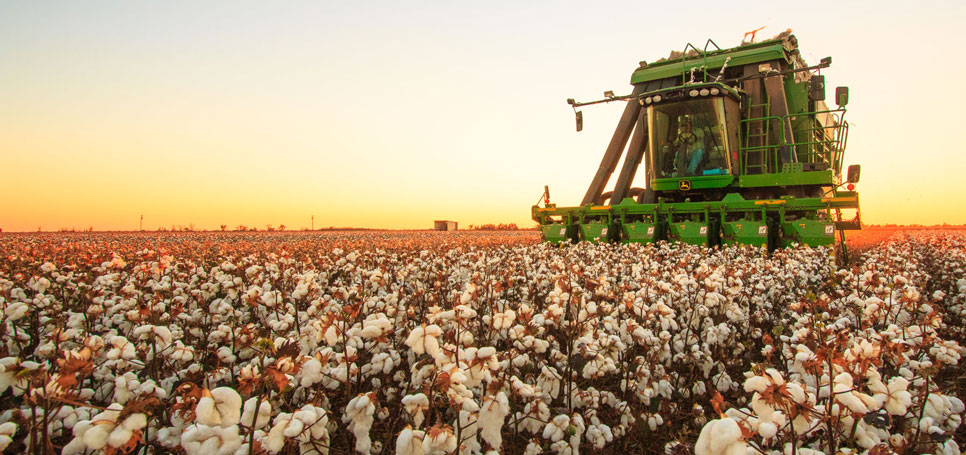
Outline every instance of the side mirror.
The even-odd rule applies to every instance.
[[[847,172],[847,183],[858,183],[860,179],[861,167],[859,164],[849,165]]]
[[[582,111],[577,111],[576,114],[576,131],[578,132],[582,131],[583,125],[583,118]]]
[[[843,107],[847,105],[849,96],[849,91],[848,87],[836,87],[836,103],[839,107]]]
[[[826,99],[825,81],[825,77],[821,75],[814,75],[810,78],[809,89],[809,98],[813,101],[822,101]]]

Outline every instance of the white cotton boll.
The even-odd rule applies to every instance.
[[[81,439],[75,437],[66,445],[62,448],[61,455],[82,455],[87,449],[87,447]],[[7,447],[5,446],[0,447],[0,451],[4,450]]]
[[[870,411],[863,401],[856,393],[851,391],[846,387],[840,384],[835,385],[836,400],[848,408],[851,412],[856,413],[864,414]]]
[[[407,425],[399,434],[396,440],[396,455],[422,455],[423,451],[422,442],[424,434],[422,431],[416,431],[412,430],[411,426]]]
[[[266,438],[266,448],[273,453],[278,453],[284,447],[285,441],[285,437],[284,432],[285,432],[287,420],[283,420],[276,423],[269,432]]]
[[[215,437],[210,437],[203,441],[198,451],[197,455],[204,455],[211,454],[219,452],[219,448],[221,444],[219,438]]]
[[[109,434],[107,442],[111,447],[120,447],[127,443],[131,439],[133,432],[129,429],[122,426],[118,426]]]
[[[785,383],[785,381],[781,374],[775,369],[770,368],[765,371],[771,381],[776,385],[781,385]]]
[[[768,439],[773,437],[777,432],[777,427],[774,422],[761,422],[758,427],[758,432],[763,438]]]
[[[741,439],[741,430],[736,421],[729,417],[719,419],[711,420],[703,427],[695,445],[695,455],[721,455],[744,454],[745,448],[745,443]]]
[[[956,397],[951,395],[946,395],[945,398],[947,402],[947,408],[954,414],[960,414],[966,411],[966,405],[963,401]],[[890,383],[891,386],[891,380]]]
[[[210,391],[215,401],[215,408],[219,415],[220,426],[226,428],[239,423],[242,403],[242,398],[232,387],[219,387]]]
[[[504,424],[505,418],[509,413],[509,403],[508,398],[505,393],[501,391],[493,398],[487,396],[480,411],[478,420],[480,427],[480,434],[483,440],[487,442],[493,449],[499,451],[502,445],[502,428]]]
[[[217,455],[230,455],[235,453],[241,446],[242,442],[241,437],[238,432],[238,426],[231,426],[229,427],[219,428],[214,431],[221,444],[218,451]]]
[[[0,425],[0,435],[7,436],[13,436],[16,432],[18,427],[15,423],[11,422],[6,422]]]
[[[424,418],[424,411],[429,410],[429,403],[428,398],[424,393],[420,393],[413,395],[406,395],[402,400],[405,410],[412,416],[414,424],[418,427],[420,426]]]
[[[215,352],[220,361],[226,364],[233,364],[237,359],[230,347],[226,346],[222,346]]]
[[[375,412],[375,407],[368,395],[361,394],[351,400],[347,405],[345,415],[343,415],[343,421],[349,424],[349,428],[356,437],[355,450],[362,453],[368,453],[371,447],[371,441],[369,432],[373,423],[373,416]]]
[[[486,359],[496,354],[496,348],[491,346],[481,347],[477,352],[477,358],[482,359]]]
[[[495,330],[502,330],[509,329],[513,324],[516,318],[516,313],[512,310],[508,310],[502,313],[497,313],[493,315],[492,323]]]
[[[442,334],[442,330],[436,325],[421,326],[414,329],[407,338],[406,343],[416,354],[421,354],[425,353],[435,358],[439,353],[439,344],[437,338]]]
[[[943,417],[946,407],[946,403],[942,396],[935,393],[933,393],[928,395],[923,411],[925,415],[935,420],[939,420]]]
[[[451,428],[445,425],[438,425],[427,430],[423,438],[422,445],[423,450],[426,455],[440,455],[447,454],[455,450],[457,446],[457,442],[456,437]]]
[[[257,400],[256,396],[245,401],[243,414],[239,422],[250,427],[253,421],[255,422],[254,428],[259,429],[264,428],[270,421],[272,412],[270,403],[264,400],[261,401],[258,407],[258,414],[256,418],[255,413],[255,407]]]
[[[328,346],[334,346],[338,343],[339,339],[338,332],[334,324],[327,327],[323,334],[323,338]]]
[[[12,442],[12,438],[16,431],[17,425],[11,422],[7,422],[0,425],[0,452],[6,449],[7,446]]]
[[[566,431],[570,424],[570,417],[564,414],[556,415],[553,420],[546,425],[542,435],[544,439],[548,439],[554,442],[559,441],[565,436]]]
[[[291,438],[298,436],[304,429],[304,424],[301,420],[293,419],[286,424],[284,432],[284,436]]]
[[[303,388],[307,388],[321,381],[324,377],[322,370],[323,366],[319,360],[313,357],[303,363],[301,371],[301,379],[300,384]]]
[[[91,427],[84,432],[82,440],[86,446],[92,449],[97,450],[104,448],[107,444],[111,429],[106,426],[108,425],[100,424]]]
[[[147,418],[146,414],[142,413],[134,413],[129,416],[123,421],[122,426],[128,429],[133,431],[138,430],[145,427],[147,422]]]
[[[221,418],[215,409],[215,402],[213,398],[209,396],[203,396],[196,405],[195,410],[195,420],[198,424],[210,426],[218,426],[221,422]]]

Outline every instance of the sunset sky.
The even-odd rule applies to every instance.
[[[597,167],[621,110],[617,105],[584,108],[585,130],[578,134],[566,99],[597,100],[604,90],[630,93],[629,76],[640,60],[654,61],[692,42],[700,46],[710,37],[723,47],[737,46],[744,32],[763,26],[762,39],[792,27],[810,64],[831,55],[834,64],[825,71],[830,95],[838,85],[850,86],[848,163],[863,165],[859,194],[865,223],[966,223],[966,59],[962,59],[966,2],[823,2],[675,2],[657,11],[658,2],[451,2],[245,2],[36,2],[0,1],[0,226],[5,232],[68,229],[135,230],[143,213],[145,230],[176,225],[215,229],[220,225],[308,227],[313,214],[316,227],[430,228],[434,219],[453,219],[462,225],[511,222],[530,227],[529,210],[549,184],[554,203],[577,205]]]

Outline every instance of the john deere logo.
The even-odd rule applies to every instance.
[[[687,191],[691,189],[691,182],[688,180],[680,180],[679,183],[679,190],[683,191]]]

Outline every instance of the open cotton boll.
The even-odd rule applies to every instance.
[[[242,416],[240,420],[242,424],[251,427],[254,420],[254,428],[257,429],[263,428],[270,422],[272,411],[271,405],[268,401],[262,400],[258,406],[258,413],[256,418],[255,411],[256,402],[259,401],[256,397],[252,397],[245,402]]]
[[[423,421],[424,417],[424,412],[429,410],[429,401],[427,396],[421,392],[414,395],[407,395],[401,400],[405,410],[412,416],[414,424],[419,427]]]
[[[16,433],[17,429],[17,425],[12,422],[6,422],[0,425],[0,452],[6,449],[6,448],[12,441],[12,436]]]
[[[211,392],[215,405],[215,410],[220,414],[220,426],[226,428],[239,423],[242,404],[242,398],[232,387],[219,387],[212,390]]]
[[[416,354],[421,354],[425,353],[435,358],[439,352],[439,344],[437,337],[442,334],[442,330],[437,325],[431,325],[427,326],[421,326],[414,329],[407,338],[406,343]]]
[[[122,422],[122,426],[129,430],[134,431],[139,430],[145,427],[147,423],[147,418],[146,414],[142,413],[134,413],[129,416]]]
[[[94,425],[83,432],[82,441],[90,449],[98,450],[107,446],[109,436],[113,428],[110,428],[106,425],[100,424],[98,425]]]
[[[745,455],[747,448],[746,443],[741,440],[742,433],[738,423],[730,417],[712,420],[703,427],[695,444],[694,451],[695,455]]]
[[[375,407],[369,395],[361,394],[354,398],[347,404],[345,413],[342,418],[343,422],[348,424],[350,431],[352,431],[356,439],[355,450],[361,453],[368,453],[371,447],[371,441],[369,433],[374,420]]]
[[[485,397],[483,401],[483,405],[480,410],[478,420],[480,427],[480,435],[484,441],[488,443],[493,450],[500,451],[502,444],[502,428],[504,424],[505,418],[509,413],[509,400],[505,393],[501,391],[495,397],[489,396]]]
[[[304,424],[299,420],[293,420],[291,414],[283,413],[276,417],[276,422],[269,432],[266,438],[266,448],[272,453],[277,453],[282,450],[286,441],[286,437],[291,438],[297,436],[304,429]]]
[[[129,429],[122,426],[116,426],[111,432],[108,437],[107,442],[109,446],[117,448],[127,444],[133,435],[133,432]]]
[[[308,388],[324,379],[324,374],[322,373],[323,367],[320,361],[313,357],[306,361],[302,364],[300,385],[304,388]]]
[[[516,313],[512,310],[506,310],[505,312],[493,314],[493,318],[492,322],[494,330],[502,330],[510,328],[513,324],[516,318]]]
[[[399,434],[396,440],[396,455],[423,455],[423,449],[422,445],[425,432],[416,430],[414,431],[410,425],[407,425]]]
[[[880,380],[870,385],[870,390],[874,393],[873,397],[876,401],[878,407],[883,408],[892,415],[904,415],[912,402],[911,392],[906,391],[910,381],[900,376],[891,379],[887,385],[883,384]]]
[[[195,409],[195,421],[201,425],[214,426],[218,426],[221,422],[221,417],[215,409],[215,402],[212,396],[203,396],[197,403]]]
[[[548,439],[554,442],[559,441],[563,439],[570,424],[570,416],[563,414],[561,414],[554,417],[544,428],[542,435],[544,439]]]
[[[191,425],[186,428],[181,437],[181,444],[185,451],[189,455],[230,455],[235,453],[242,445],[242,439],[238,432],[238,426],[220,427],[211,427],[204,425]]]
[[[452,428],[447,425],[440,424],[432,427],[426,431],[422,441],[422,447],[424,455],[441,455],[448,454],[456,450],[458,442]]]
[[[769,421],[767,422],[761,422],[758,427],[758,433],[765,439],[769,439],[773,437],[777,432],[778,428],[774,422]]]
[[[385,335],[391,331],[392,327],[392,321],[389,320],[384,313],[377,313],[370,316],[363,322],[363,327],[359,335],[368,339],[374,339]]]

